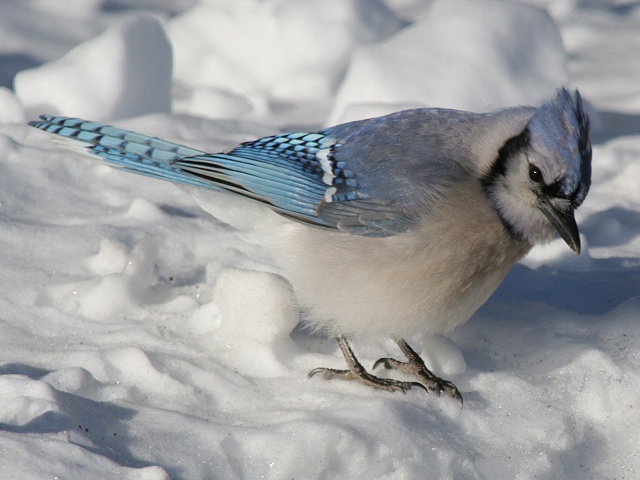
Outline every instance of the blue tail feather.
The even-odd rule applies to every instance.
[[[68,146],[72,148],[80,146],[82,151],[123,170],[193,187],[230,191],[266,205],[278,212],[291,218],[318,226],[330,226],[318,217],[316,211],[328,188],[322,179],[324,173],[315,154],[323,148],[323,135],[303,132],[271,137],[244,144],[228,153],[208,154],[199,150],[110,126],[78,119],[43,115],[41,121],[29,122],[35,127],[71,140]]]

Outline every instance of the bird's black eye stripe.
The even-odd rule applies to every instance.
[[[529,175],[531,180],[536,183],[542,183],[544,179],[542,173],[540,169],[534,165],[530,164],[529,169]]]
[[[493,163],[488,173],[481,178],[481,183],[484,189],[490,188],[499,177],[504,177],[506,174],[506,168],[507,164],[511,158],[526,151],[530,144],[530,133],[528,128],[525,128],[521,133],[507,140],[498,152],[498,156]]]

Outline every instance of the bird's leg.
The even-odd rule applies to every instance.
[[[456,386],[451,382],[440,378],[435,375],[428,369],[420,356],[409,346],[405,340],[399,338],[396,342],[406,357],[408,362],[403,362],[390,358],[381,358],[375,362],[373,369],[381,365],[388,369],[392,369],[417,376],[428,391],[434,391],[438,397],[441,393],[445,393],[451,397],[459,400],[462,406],[463,399]]]
[[[367,372],[355,356],[345,337],[339,336],[336,338],[347,363],[348,369],[344,370],[325,368],[316,368],[309,373],[309,377],[313,376],[317,374],[322,374],[323,378],[328,380],[333,379],[352,380],[356,380],[368,386],[387,391],[401,391],[404,393],[414,387],[426,389],[421,383],[415,382],[408,382],[377,377]]]

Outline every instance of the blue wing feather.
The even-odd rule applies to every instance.
[[[73,118],[45,116],[30,125],[54,134],[85,143],[88,152],[120,169],[189,186],[230,191],[267,205],[278,212],[299,221],[325,227],[333,227],[318,217],[315,210],[324,197],[327,187],[322,180],[323,172],[315,155],[323,146],[324,135],[304,132],[267,137],[254,142],[247,142],[228,153],[210,154],[152,137],[93,122]]]
[[[390,236],[409,230],[429,208],[428,199],[419,195],[422,187],[433,189],[442,187],[462,173],[459,164],[446,155],[436,158],[430,157],[431,145],[443,143],[429,123],[438,113],[434,110],[420,109],[341,125],[317,132],[297,132],[270,136],[242,144],[228,152],[211,154],[148,136],[93,122],[64,117],[42,116],[40,121],[30,123],[35,127],[82,143],[88,152],[120,169],[190,186],[233,192],[266,205],[277,212],[300,222],[366,236]],[[405,135],[395,135],[400,129]]]

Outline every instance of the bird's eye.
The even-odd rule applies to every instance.
[[[540,183],[543,181],[543,177],[540,169],[534,165],[530,165],[529,171],[529,175],[531,180],[536,183]]]

